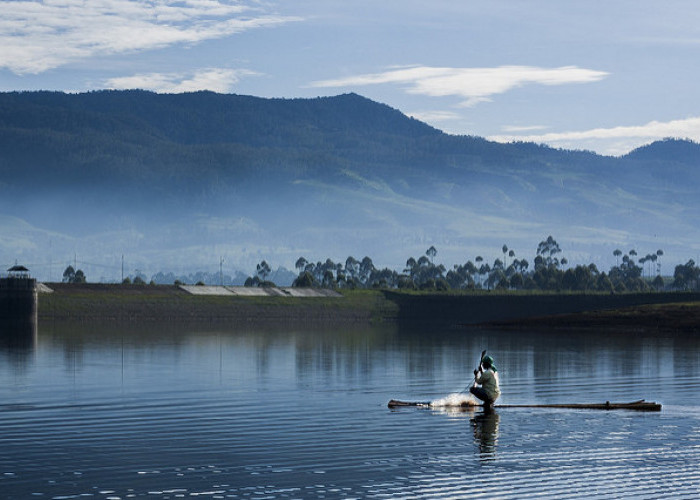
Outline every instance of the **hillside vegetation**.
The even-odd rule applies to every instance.
[[[667,140],[647,146],[618,159],[588,152],[560,150],[530,143],[498,144],[478,137],[448,135],[385,105],[354,94],[312,99],[272,99],[205,92],[165,95],[142,91],[102,91],[89,93],[27,92],[0,93],[0,216],[6,237],[0,241],[0,262],[25,261],[38,271],[57,261],[63,266],[77,258],[88,276],[117,275],[122,254],[144,273],[214,271],[224,253],[228,264],[248,275],[260,259],[290,268],[298,257],[343,259],[371,255],[378,264],[399,269],[410,255],[419,255],[432,244],[440,249],[447,265],[462,265],[489,247],[497,257],[504,243],[522,255],[532,255],[539,240],[553,234],[567,250],[575,240],[580,263],[592,262],[623,244],[645,253],[662,248],[675,265],[696,256],[700,216],[700,146],[689,141]]]

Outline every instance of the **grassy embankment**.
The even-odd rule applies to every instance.
[[[320,297],[303,298],[262,296],[243,297],[238,296],[192,295],[174,285],[158,285],[154,286],[89,284],[46,284],[55,291],[48,294],[40,294],[38,312],[40,321],[54,320],[63,321],[102,321],[106,320],[125,321],[200,322],[221,322],[241,324],[252,323],[258,324],[287,322],[302,323],[374,323],[395,317],[397,313],[396,306],[386,300],[381,292],[369,290],[343,292],[342,298]]]
[[[441,327],[450,327],[472,325],[511,328],[537,327],[618,328],[637,330],[667,330],[700,331],[700,293],[632,293],[626,294],[511,292],[409,292],[366,290],[342,290],[342,298],[255,297],[192,295],[175,286],[104,285],[100,284],[75,285],[53,284],[54,293],[39,295],[39,320],[96,321],[113,320],[118,321],[203,322],[245,325],[286,324],[349,324],[396,323],[403,326],[428,324]]]

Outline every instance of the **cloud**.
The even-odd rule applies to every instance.
[[[457,120],[463,118],[460,114],[450,111],[427,111],[423,112],[418,112],[410,113],[409,115],[418,120],[429,123],[432,122],[439,122]]]
[[[532,125],[528,126],[503,126],[502,129],[506,132],[526,132],[538,130],[542,130],[548,128],[548,127],[541,125]]]
[[[464,99],[460,105],[464,107],[470,107],[482,102],[491,101],[491,96],[507,92],[515,88],[530,84],[555,85],[596,82],[606,77],[609,73],[570,66],[555,68],[542,68],[526,66],[503,66],[491,68],[456,68],[415,66],[390,70],[382,73],[369,74],[312,82],[312,87],[351,87],[386,84],[395,84],[404,85],[407,93],[425,95],[432,97],[456,96]]]
[[[591,142],[609,141],[609,145],[603,149],[609,154],[623,154],[634,148],[650,142],[670,137],[690,139],[700,143],[700,117],[692,117],[684,119],[674,120],[666,122],[652,121],[646,124],[637,126],[620,126],[608,128],[597,128],[583,131],[561,132],[536,135],[495,135],[487,137],[490,141],[507,142],[520,141],[542,143],[563,147],[573,147]]]
[[[221,93],[229,93],[235,84],[243,77],[260,75],[259,73],[242,69],[208,68],[199,70],[193,73],[158,73],[140,74],[123,77],[117,77],[104,81],[104,87],[112,89],[141,89],[164,93],[174,93],[191,92],[201,90],[208,90]]]
[[[205,40],[220,38],[251,29],[273,26],[300,19],[260,14],[258,10],[240,3],[227,0],[150,0],[146,1],[124,0],[87,1],[83,0],[20,0],[0,2],[0,68],[6,68],[17,74],[37,74],[76,61],[92,57],[157,49],[177,44],[194,44]]]

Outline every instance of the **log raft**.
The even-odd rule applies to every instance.
[[[609,400],[604,403],[583,403],[557,404],[495,405],[495,409],[524,408],[542,408],[567,409],[615,410],[654,411],[660,411],[662,406],[661,404],[654,402],[650,402],[642,400],[625,403],[611,403]],[[410,402],[395,400],[391,399],[388,404],[388,408],[411,407],[431,407],[431,402]],[[483,405],[477,405],[461,404],[460,408],[483,407]]]

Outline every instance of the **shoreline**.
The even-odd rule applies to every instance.
[[[573,293],[471,292],[404,292],[393,290],[340,290],[333,294],[317,294],[313,296],[240,295],[192,294],[182,287],[174,285],[76,284],[46,283],[52,292],[39,292],[38,321],[81,322],[184,322],[243,325],[353,325],[394,324],[404,327],[414,326],[448,328],[476,327],[510,329],[533,328],[622,328],[627,330],[700,332],[700,292],[635,293],[625,294]]]
[[[493,328],[501,330],[527,330],[531,329],[548,330],[555,330],[563,328],[578,330],[590,330],[638,333],[685,333],[700,334],[700,302],[679,302],[673,303],[643,305],[621,309],[605,310],[527,318],[514,321],[496,321],[479,325],[485,328]]]

